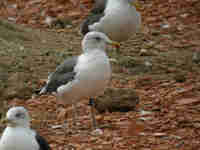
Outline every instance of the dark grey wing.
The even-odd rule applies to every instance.
[[[43,137],[36,133],[36,136],[35,137],[37,142],[39,146],[39,150],[51,150],[51,149],[49,145],[45,139]]]
[[[87,17],[83,22],[81,25],[80,30],[80,32],[84,35],[88,33],[89,31],[89,25],[93,24],[94,23],[99,21],[104,15],[104,11],[106,7],[107,0],[96,0],[94,6]]]
[[[47,84],[44,86],[40,92],[40,94],[42,94],[56,92],[58,87],[59,87],[73,80],[76,74],[74,71],[74,66],[75,68],[78,58],[78,56],[73,56],[75,57],[72,57],[64,61],[64,63],[63,63],[57,67],[55,72],[51,73],[48,78]]]
[[[108,0],[95,0],[95,2],[94,6],[91,10],[90,13],[97,14],[103,13],[106,7],[107,1]]]

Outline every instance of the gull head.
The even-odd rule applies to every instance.
[[[30,123],[30,118],[27,110],[23,107],[13,107],[9,109],[6,115],[6,118],[1,122],[5,124],[6,124],[11,127],[29,127]]]
[[[82,41],[82,47],[84,52],[94,49],[100,49],[105,50],[107,45],[109,44],[114,46],[118,46],[118,48],[120,44],[117,42],[113,41],[107,37],[104,33],[93,31],[88,33],[84,36],[84,37]]]

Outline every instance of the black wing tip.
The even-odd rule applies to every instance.
[[[49,89],[50,90],[46,89],[46,91],[42,92],[41,91],[37,94],[40,96],[47,95],[51,95],[55,92],[56,94],[56,91]]]
[[[84,36],[89,32],[88,23],[87,19],[83,21],[80,27],[80,33]]]
[[[39,146],[39,150],[51,150],[51,149],[47,141],[41,136],[37,133],[36,132],[36,137],[35,135],[36,141],[37,141]]]
[[[53,93],[54,92],[56,92],[56,88],[54,88],[50,85],[52,84],[46,84],[46,85],[39,89],[38,92],[39,97],[40,96],[45,95],[49,95]]]

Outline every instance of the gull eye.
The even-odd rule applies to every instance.
[[[17,118],[24,118],[24,114],[22,113],[18,113],[14,116]]]
[[[99,41],[102,39],[99,37],[95,37],[96,40]]]

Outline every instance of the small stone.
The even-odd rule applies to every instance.
[[[147,68],[151,70],[153,65],[152,64],[151,62],[147,61],[145,61],[144,64]]]
[[[63,125],[55,125],[50,128],[55,129],[63,128]]]
[[[179,140],[182,139],[180,136],[172,135],[170,137],[174,138]]]
[[[43,43],[47,43],[47,41],[45,40],[40,41]]]
[[[53,17],[47,16],[44,21],[44,23],[48,25],[50,27],[52,27],[52,25],[55,19]]]
[[[145,47],[148,49],[154,47],[156,43],[155,41],[148,41],[150,42],[146,43]]]
[[[10,21],[16,22],[17,19],[14,17],[8,17],[7,19]]]
[[[119,62],[114,58],[109,58],[110,62],[115,63]]]
[[[166,133],[154,133],[153,135],[157,137],[161,137],[166,136]]]
[[[170,25],[168,24],[164,24],[160,26],[164,29],[170,28]]]
[[[143,117],[143,115],[149,115],[153,113],[149,111],[147,111],[141,110],[140,113]]]
[[[144,136],[148,135],[147,134],[143,132],[140,132],[139,135]]]
[[[180,17],[185,18],[189,16],[189,14],[187,13],[183,13],[185,14],[181,14]]]
[[[140,117],[139,120],[145,121],[150,120],[152,120],[152,117]]]
[[[8,8],[12,8],[16,9],[17,8],[17,4],[11,4],[13,5],[9,5]]]
[[[200,123],[194,123],[193,125],[194,127],[199,129],[200,127]]]
[[[32,93],[31,99],[33,99],[37,98],[38,95],[34,93],[33,95]]]
[[[103,133],[104,132],[100,129],[95,129],[92,133],[92,135],[99,136],[97,135],[102,135]]]
[[[198,64],[200,61],[200,52],[195,52],[194,54],[193,52],[192,60],[193,62]]]
[[[21,45],[19,49],[22,51],[24,50],[24,47],[22,46]]]
[[[145,49],[141,49],[139,55],[142,56],[148,56],[148,51]]]

